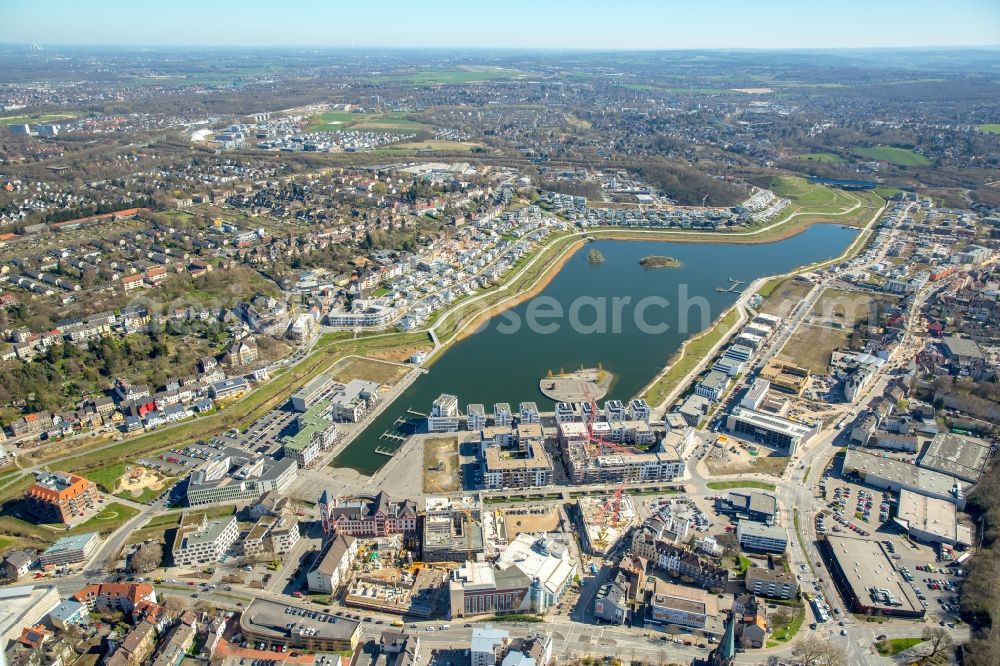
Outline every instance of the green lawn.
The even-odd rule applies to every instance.
[[[856,197],[839,189],[829,187],[816,183],[810,183],[804,178],[783,176],[775,178],[771,188],[777,195],[791,199],[793,203],[812,213],[838,213],[854,205],[857,201]]]
[[[990,134],[1000,134],[1000,123],[995,123],[991,124],[983,124],[978,126],[978,129],[982,132]]]
[[[98,485],[101,490],[107,493],[113,493],[115,481],[122,476],[125,472],[127,465],[124,461],[111,464],[107,467],[94,469],[87,472],[86,477]]]
[[[809,153],[797,155],[798,158],[813,161],[824,163],[833,163],[838,164],[847,161],[838,155],[826,152],[821,152],[819,153]]]
[[[136,530],[130,534],[127,540],[128,543],[138,543],[150,539],[163,540],[165,532],[178,526],[180,521],[180,513],[171,513],[153,517],[142,527]]]
[[[924,641],[920,638],[914,637],[912,638],[903,638],[887,639],[876,643],[876,648],[881,656],[887,657],[896,655]]]
[[[878,146],[874,147],[855,147],[852,151],[854,155],[867,159],[872,160],[882,161],[901,166],[926,166],[932,164],[931,160],[924,156],[909,149],[891,146]]]
[[[775,630],[767,644],[769,648],[789,641],[794,637],[801,627],[805,618],[805,612],[804,608],[800,608],[795,614],[787,627]]]
[[[714,490],[719,490],[739,488],[753,488],[769,490],[775,490],[775,485],[770,483],[753,480],[735,480],[733,481],[715,481],[707,482],[706,486]]]
[[[139,513],[137,509],[118,503],[109,503],[98,513],[93,517],[69,530],[68,534],[78,534],[91,532],[108,533],[113,531]]]
[[[895,187],[886,186],[884,187],[880,187],[874,188],[873,192],[879,196],[884,199],[888,199],[901,191],[900,189]]]

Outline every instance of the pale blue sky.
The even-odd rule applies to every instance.
[[[500,0],[408,0],[238,0],[2,0],[0,43],[133,45],[224,45],[487,47],[583,49],[808,48],[1000,45],[1000,0]]]

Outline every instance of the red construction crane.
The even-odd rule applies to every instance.
[[[619,524],[621,508],[621,500],[626,480],[623,478],[617,487],[613,495],[605,504],[605,511],[610,513],[613,527],[617,528]]]
[[[610,450],[621,453],[633,454],[639,452],[632,447],[625,446],[609,441],[598,435],[594,435],[594,426],[598,412],[596,400],[592,397],[589,384],[584,384],[583,389],[585,403],[589,404],[590,408],[587,418],[587,438],[586,447],[591,455],[598,455],[606,450]]]

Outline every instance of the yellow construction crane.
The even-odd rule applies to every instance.
[[[466,544],[466,559],[470,561],[474,558],[472,556],[473,550],[471,540],[471,526],[473,523],[472,511],[467,507],[461,507],[460,511],[465,515],[466,521],[463,525],[463,532],[465,536]]]

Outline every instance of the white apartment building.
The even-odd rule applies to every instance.
[[[219,562],[239,537],[239,528],[235,516],[208,521],[205,514],[189,514],[183,518],[176,535],[172,552],[174,563],[180,566],[191,566]]]

